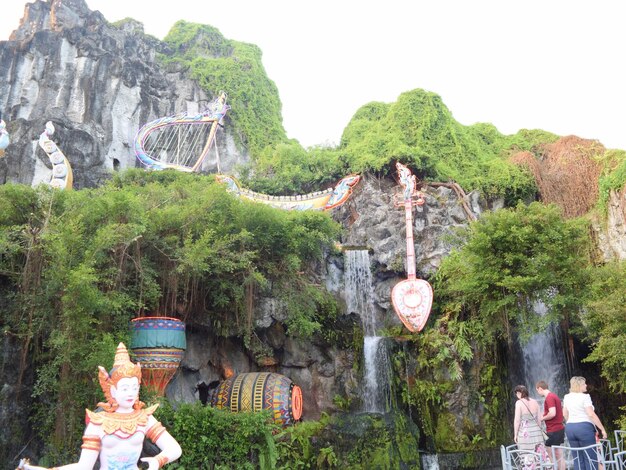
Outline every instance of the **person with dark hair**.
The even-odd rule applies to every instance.
[[[549,448],[553,446],[561,446],[564,442],[565,428],[563,424],[563,415],[561,401],[558,396],[549,390],[548,384],[544,381],[540,381],[536,383],[536,390],[538,394],[544,398],[544,408],[543,413],[539,419],[546,423],[546,432],[548,436],[545,445],[549,452]],[[561,449],[557,448],[554,451],[554,456],[558,464],[558,470],[565,470],[566,466],[565,461],[563,458]]]
[[[514,430],[514,440],[520,450],[524,450],[535,451],[538,444],[543,444],[544,440],[538,419],[539,411],[539,405],[537,401],[529,397],[528,389],[523,385],[517,385],[514,390],[517,400],[515,407]]]
[[[596,444],[596,427],[598,428],[602,438],[607,439],[607,433],[596,413],[590,397],[587,393],[587,385],[584,377],[575,376],[570,379],[570,392],[564,396],[563,405],[563,414],[566,421],[565,432],[570,445],[575,448],[582,448]],[[603,464],[599,464],[596,449],[592,448],[586,451],[574,451],[574,470],[595,470],[601,468]]]

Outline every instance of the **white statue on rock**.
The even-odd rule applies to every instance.
[[[146,437],[156,444],[162,451],[154,457],[145,457],[140,460],[149,464],[148,470],[156,470],[179,458],[182,452],[180,445],[152,415],[159,404],[144,408],[145,404],[139,401],[141,374],[140,364],[133,364],[130,360],[128,352],[124,344],[120,343],[117,348],[113,368],[110,374],[103,368],[99,366],[99,381],[108,402],[97,404],[104,409],[103,413],[86,410],[88,423],[84,432],[82,449],[79,462],[53,468],[49,470],[92,470],[99,457],[101,470],[137,470],[144,441]],[[22,459],[17,469],[32,470],[48,470],[44,467],[31,465],[27,459]]]

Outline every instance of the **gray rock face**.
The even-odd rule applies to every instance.
[[[380,180],[365,176],[346,205],[339,208],[334,216],[348,228],[341,244],[346,250],[355,247],[368,249],[372,263],[374,298],[381,316],[389,323],[400,324],[391,305],[390,293],[393,286],[406,278],[406,227],[404,207],[395,207],[394,196],[399,193],[400,187],[389,179]],[[413,208],[413,234],[417,277],[427,279],[436,272],[442,260],[449,252],[451,247],[445,238],[456,229],[465,226],[470,220],[453,190],[445,187],[431,187],[427,186],[421,189],[425,196],[425,205]],[[344,287],[339,280],[343,278],[343,272],[336,272],[340,269],[336,264],[327,265],[327,273],[334,280],[331,284],[327,277],[327,286],[331,291],[337,290],[340,297]],[[477,191],[467,195],[467,203],[476,219],[486,207],[485,202],[480,200]]]
[[[302,388],[304,401],[303,415],[304,419],[318,419],[321,413],[337,411],[337,405],[332,401],[335,396],[357,401],[361,399],[362,381],[357,365],[364,359],[356,356],[354,350],[315,344],[315,339],[297,339],[286,335],[283,324],[288,314],[285,306],[275,299],[258,299],[255,308],[255,331],[257,336],[273,353],[271,358],[256,359],[247,353],[242,353],[241,345],[217,340],[209,335],[187,334],[188,348],[181,368],[167,390],[168,396],[176,401],[185,401],[192,397],[200,384],[208,385],[224,379],[224,373],[253,372],[263,370],[284,374]],[[365,175],[349,201],[333,212],[333,217],[344,225],[346,231],[342,241],[344,248],[367,248],[370,254],[375,311],[381,325],[400,325],[390,301],[391,288],[406,277],[406,228],[404,208],[394,206],[394,195],[399,187],[390,179],[378,180],[371,176]],[[425,187],[426,204],[413,210],[413,229],[418,277],[428,279],[436,270],[451,248],[444,238],[455,229],[466,225],[469,217],[453,190],[443,187]],[[337,297],[341,304],[346,305],[344,261],[341,256],[329,256],[316,274],[322,284]],[[487,207],[476,193],[470,193],[466,202],[475,218]],[[344,310],[343,319],[348,323],[360,328],[360,318]],[[459,403],[458,408],[463,410],[464,404]]]
[[[99,12],[91,12],[83,0],[53,0],[48,2],[38,1],[28,4],[20,26],[7,41],[0,42],[0,108],[12,140],[0,164],[0,183],[13,182],[35,184],[49,179],[50,165],[44,153],[37,148],[36,141],[48,119],[53,122],[57,130],[54,140],[66,155],[73,169],[75,188],[98,186],[115,170],[139,166],[131,145],[136,133],[143,124],[152,120],[180,112],[196,113],[202,111],[211,99],[184,70],[171,67],[164,69],[156,60],[157,54],[166,52],[166,44],[143,34],[142,23],[128,21],[118,27],[109,24]],[[218,130],[217,141],[222,171],[230,171],[236,164],[248,161],[248,153],[239,150],[233,133],[229,129],[227,116],[223,130]],[[216,171],[216,157],[212,152],[203,167],[203,171]]]
[[[626,259],[626,196],[623,191],[617,191],[611,190],[609,194],[608,211],[606,225],[595,223],[594,228],[597,239],[597,245],[603,257],[606,261],[613,260],[622,260]]]
[[[57,128],[53,138],[72,164],[76,189],[100,185],[114,170],[138,166],[132,147],[133,137],[143,124],[154,119],[184,111],[196,114],[212,99],[182,69],[161,67],[156,58],[167,51],[164,43],[144,35],[142,24],[129,20],[118,26],[109,25],[100,13],[90,11],[83,0],[52,0],[29,3],[21,24],[8,41],[0,42],[0,110],[11,134],[11,142],[0,162],[0,183],[13,182],[36,184],[49,179],[50,163],[36,142],[48,119]],[[358,364],[363,360],[352,349],[316,343],[312,338],[299,339],[288,336],[284,323],[288,315],[287,307],[275,299],[258,299],[255,309],[255,334],[272,353],[263,358],[253,357],[239,338],[220,338],[212,333],[208,325],[188,325],[188,348],[180,368],[167,389],[167,395],[175,401],[189,402],[201,399],[201,390],[214,386],[230,374],[263,370],[285,374],[301,387],[304,395],[304,419],[318,418],[323,411],[335,411],[334,396],[349,400],[359,399],[362,387]],[[401,190],[393,180],[365,175],[348,202],[334,211],[333,216],[346,228],[342,243],[346,247],[368,248],[370,255],[376,316],[386,325],[399,325],[390,300],[391,288],[406,277],[406,230],[404,208],[394,206],[394,194]],[[450,249],[445,236],[468,223],[469,217],[453,191],[447,188],[425,186],[426,203],[412,212],[417,276],[426,279],[434,273]],[[341,256],[329,255],[323,264],[316,267],[315,278],[346,305],[344,262]],[[248,160],[248,154],[241,150],[227,119],[217,138],[221,167],[226,173]],[[466,202],[474,216],[478,216],[486,205],[472,192]],[[345,311],[341,319],[347,330],[359,326],[359,317]],[[215,171],[217,164],[215,156],[210,156],[202,170]],[[5,403],[15,393],[4,386],[2,397]]]
[[[377,180],[366,176],[352,197],[352,201],[346,207],[340,208],[339,218],[350,227],[346,237],[341,241],[344,246],[366,247],[370,250],[373,261],[378,265],[381,272],[405,270],[406,238],[405,209],[394,205],[394,196],[400,189],[390,180]],[[421,189],[425,196],[425,205],[415,207],[413,213],[413,233],[418,276],[428,277],[436,271],[442,259],[449,251],[444,235],[449,234],[454,228],[466,225],[469,219],[453,190],[445,187],[432,188],[427,186]],[[475,218],[482,210],[478,200],[478,193],[472,193],[467,197]]]

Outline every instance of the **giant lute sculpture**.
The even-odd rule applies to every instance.
[[[222,91],[219,97],[212,101],[205,112],[189,116],[186,112],[158,119],[145,124],[138,132],[134,142],[134,148],[137,158],[147,167],[154,170],[173,169],[186,172],[198,172],[213,145],[217,153],[216,137],[217,130],[230,107],[226,103],[226,94]],[[217,156],[217,164],[219,173],[219,156]]]
[[[406,223],[406,245],[407,251],[406,258],[408,279],[401,281],[393,287],[391,295],[395,312],[406,327],[412,332],[419,332],[424,328],[432,307],[433,295],[432,287],[427,281],[416,278],[415,252],[413,237],[413,224],[412,209],[414,205],[423,205],[425,201],[422,194],[417,191],[416,178],[407,167],[398,162],[396,166],[403,190],[401,201],[396,201],[396,206],[404,207]]]

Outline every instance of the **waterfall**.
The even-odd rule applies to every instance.
[[[376,335],[377,323],[374,306],[369,254],[367,250],[345,250],[345,294],[348,312],[356,312],[361,318],[364,330],[364,345],[363,349],[364,359],[363,407],[365,412],[386,412],[389,393],[389,379],[390,365],[386,340]]]
[[[373,303],[373,292],[369,253],[367,250],[345,250],[345,293],[348,312],[355,312],[361,317],[364,329],[364,336],[374,336],[376,332],[376,321]]]
[[[523,363],[523,383],[528,389],[531,395],[543,402],[543,397],[536,397],[535,385],[540,379],[547,382],[550,390],[556,394],[562,399],[564,394],[568,392],[568,385],[566,353],[563,349],[561,331],[558,324],[550,324],[543,332],[533,335],[527,343],[522,345]],[[534,307],[535,312],[542,316],[546,314],[547,308],[543,302],[535,302]]]
[[[439,470],[439,463],[437,454],[424,454],[421,456],[422,470]]]

